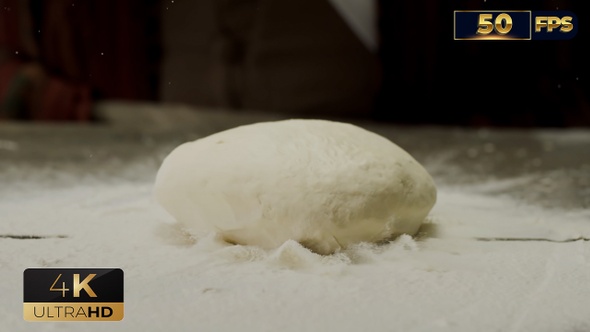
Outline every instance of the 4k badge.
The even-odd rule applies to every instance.
[[[123,288],[123,271],[118,268],[29,268],[24,271],[24,289],[23,312],[24,319],[28,321],[119,321],[123,319],[124,313]]]

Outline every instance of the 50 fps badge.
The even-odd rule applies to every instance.
[[[123,283],[123,271],[118,268],[29,268],[24,271],[24,290],[23,313],[24,319],[28,321],[120,321],[124,318]]]

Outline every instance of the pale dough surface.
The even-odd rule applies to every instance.
[[[246,125],[227,130],[178,146],[164,160],[157,174],[154,189],[156,201],[190,233],[197,237],[216,232],[229,242],[271,249],[279,246],[288,240],[295,240],[318,253],[329,254],[349,245],[361,242],[377,242],[404,234],[415,235],[427,215],[435,204],[437,191],[433,179],[420,163],[404,150],[386,138],[352,124],[323,120],[294,119]]]

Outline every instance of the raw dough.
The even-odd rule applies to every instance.
[[[414,235],[436,202],[436,187],[430,175],[411,155],[386,138],[352,124],[323,120],[294,119],[250,124],[223,131],[179,146],[166,157],[158,171],[154,187],[156,200],[190,233],[197,237],[216,231],[228,242],[247,245],[254,245],[269,249],[278,247],[288,240],[295,240],[317,253],[330,254],[349,245],[361,242],[376,242],[393,238],[401,234]]]

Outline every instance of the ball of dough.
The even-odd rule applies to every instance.
[[[156,200],[190,233],[198,237],[210,232],[217,232],[228,242],[247,245],[254,245],[269,249],[278,247],[288,240],[294,240],[320,254],[329,254],[349,245],[361,242],[377,242],[405,234],[414,235],[436,202],[436,187],[430,175],[411,155],[386,138],[351,124],[325,120],[294,119],[246,125],[227,130],[178,146],[164,160],[157,174],[154,188]]]

